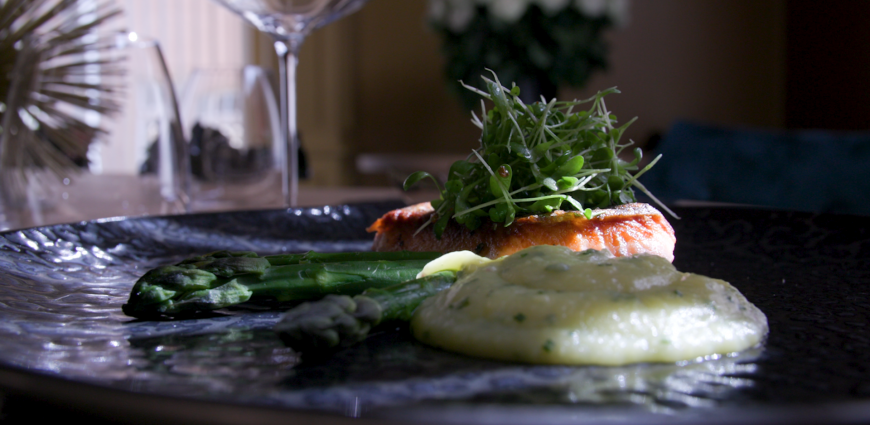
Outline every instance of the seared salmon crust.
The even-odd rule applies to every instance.
[[[576,211],[555,211],[550,214],[517,218],[510,226],[486,221],[474,232],[451,220],[438,240],[430,226],[417,232],[435,211],[428,202],[388,212],[369,227],[367,231],[376,232],[372,251],[437,251],[443,253],[462,250],[469,250],[479,255],[494,259],[534,245],[562,245],[576,251],[609,249],[615,256],[626,256],[642,253],[658,255],[672,261],[676,239],[672,227],[660,212],[649,204],[635,203],[595,211],[591,219]]]

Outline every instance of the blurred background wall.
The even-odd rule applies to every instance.
[[[627,135],[642,145],[653,135],[664,133],[675,119],[688,119],[732,125],[737,124],[780,127],[784,124],[785,97],[785,1],[719,0],[691,1],[679,0],[635,1],[631,3],[631,18],[627,26],[610,32],[611,64],[608,70],[597,75],[585,89],[563,89],[564,97],[585,97],[597,90],[616,85],[623,93],[608,100],[608,106],[623,120],[638,116]]]
[[[870,128],[870,84],[862,83],[870,77],[870,27],[866,19],[870,14],[870,1],[839,1],[819,3],[807,0],[788,0],[786,11],[787,24],[786,33],[787,42],[786,59],[786,127],[791,128],[822,128],[838,130],[865,130]]]
[[[639,117],[626,135],[642,146],[649,140],[666,132],[675,119],[687,119],[742,127],[865,129],[870,110],[867,100],[870,86],[861,83],[870,72],[870,27],[862,21],[870,11],[870,2],[856,1],[819,2],[799,0],[672,0],[630,1],[628,25],[608,32],[610,68],[595,75],[585,88],[560,87],[560,98],[584,97],[601,89],[617,86],[623,93],[607,99],[609,108],[622,120]],[[392,183],[383,175],[359,174],[355,163],[359,155],[393,153],[418,154],[425,158],[464,155],[477,145],[478,130],[469,123],[470,115],[445,88],[439,38],[426,23],[427,4],[425,0],[371,0],[360,12],[317,31],[303,44],[299,67],[300,130],[314,172],[306,185],[379,185]],[[243,25],[243,60],[275,67],[269,40]],[[214,49],[219,38],[205,38],[202,49]],[[191,15],[193,20],[216,16],[202,10]],[[180,85],[184,78],[181,71],[173,72]],[[203,8],[218,6],[205,1]],[[177,67],[170,54],[170,68]],[[225,30],[213,25],[216,34]],[[187,21],[177,25],[198,25]],[[217,45],[218,50],[233,46]]]
[[[601,89],[616,86],[623,92],[608,99],[608,107],[623,120],[639,117],[625,135],[643,146],[651,136],[664,133],[674,119],[693,119],[721,123],[780,127],[785,124],[785,96],[786,60],[785,1],[720,0],[659,0],[630,2],[628,25],[609,31],[610,65],[605,72],[597,74],[584,89],[561,88],[561,98],[584,98]],[[444,88],[439,40],[425,24],[425,1],[373,0],[355,19],[361,35],[358,41],[359,74],[356,83],[359,124],[353,145],[356,152],[447,152],[466,153],[477,144],[478,130],[469,123],[469,115]]]

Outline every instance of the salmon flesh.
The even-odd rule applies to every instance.
[[[434,211],[430,203],[426,202],[391,211],[373,223],[366,231],[376,232],[372,251],[437,251],[442,253],[465,250],[493,259],[536,245],[559,245],[568,247],[575,251],[607,249],[616,256],[626,256],[643,253],[658,255],[672,261],[676,239],[673,228],[660,212],[648,204],[634,203],[594,211],[591,220],[578,211],[555,211],[551,214],[530,216],[518,218],[509,226],[485,220],[479,228],[473,231],[451,220],[439,240],[430,226],[418,231],[431,217]]]

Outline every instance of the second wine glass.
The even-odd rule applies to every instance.
[[[282,127],[286,142],[283,149],[284,159],[282,166],[282,190],[285,206],[291,207],[297,205],[298,188],[298,131],[296,117],[296,71],[299,50],[304,40],[312,31],[359,9],[368,0],[214,0],[246,19],[261,31],[270,34],[275,40],[274,46],[279,58],[279,66],[281,85],[281,96]]]

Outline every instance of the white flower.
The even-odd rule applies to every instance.
[[[490,0],[488,7],[488,9],[491,15],[507,23],[515,23],[520,19],[527,9],[529,1],[527,0]]]
[[[628,0],[574,0],[575,8],[587,16],[595,18],[604,16],[606,15],[616,26],[622,26],[628,21]]]
[[[450,30],[456,33],[462,33],[474,18],[478,6],[484,6],[492,17],[509,24],[517,22],[523,15],[531,4],[537,4],[546,15],[552,16],[570,6],[587,16],[593,18],[607,17],[618,26],[624,26],[628,19],[629,0],[429,0],[428,16],[431,21],[446,25]]]
[[[448,7],[447,8],[446,24],[450,30],[456,33],[463,32],[474,17],[476,12],[476,6],[473,1],[463,0],[451,0],[447,2]]]
[[[580,11],[587,16],[592,17],[601,17],[605,12],[607,8],[607,0],[575,0],[575,7]]]
[[[429,0],[428,5],[428,16],[430,20],[437,22],[443,22],[447,12],[447,5],[445,0]]]
[[[628,22],[629,8],[629,0],[611,0],[608,2],[607,15],[609,16],[616,26],[621,27],[625,26]]]
[[[570,4],[570,0],[536,0],[536,2],[545,14],[552,16]]]

